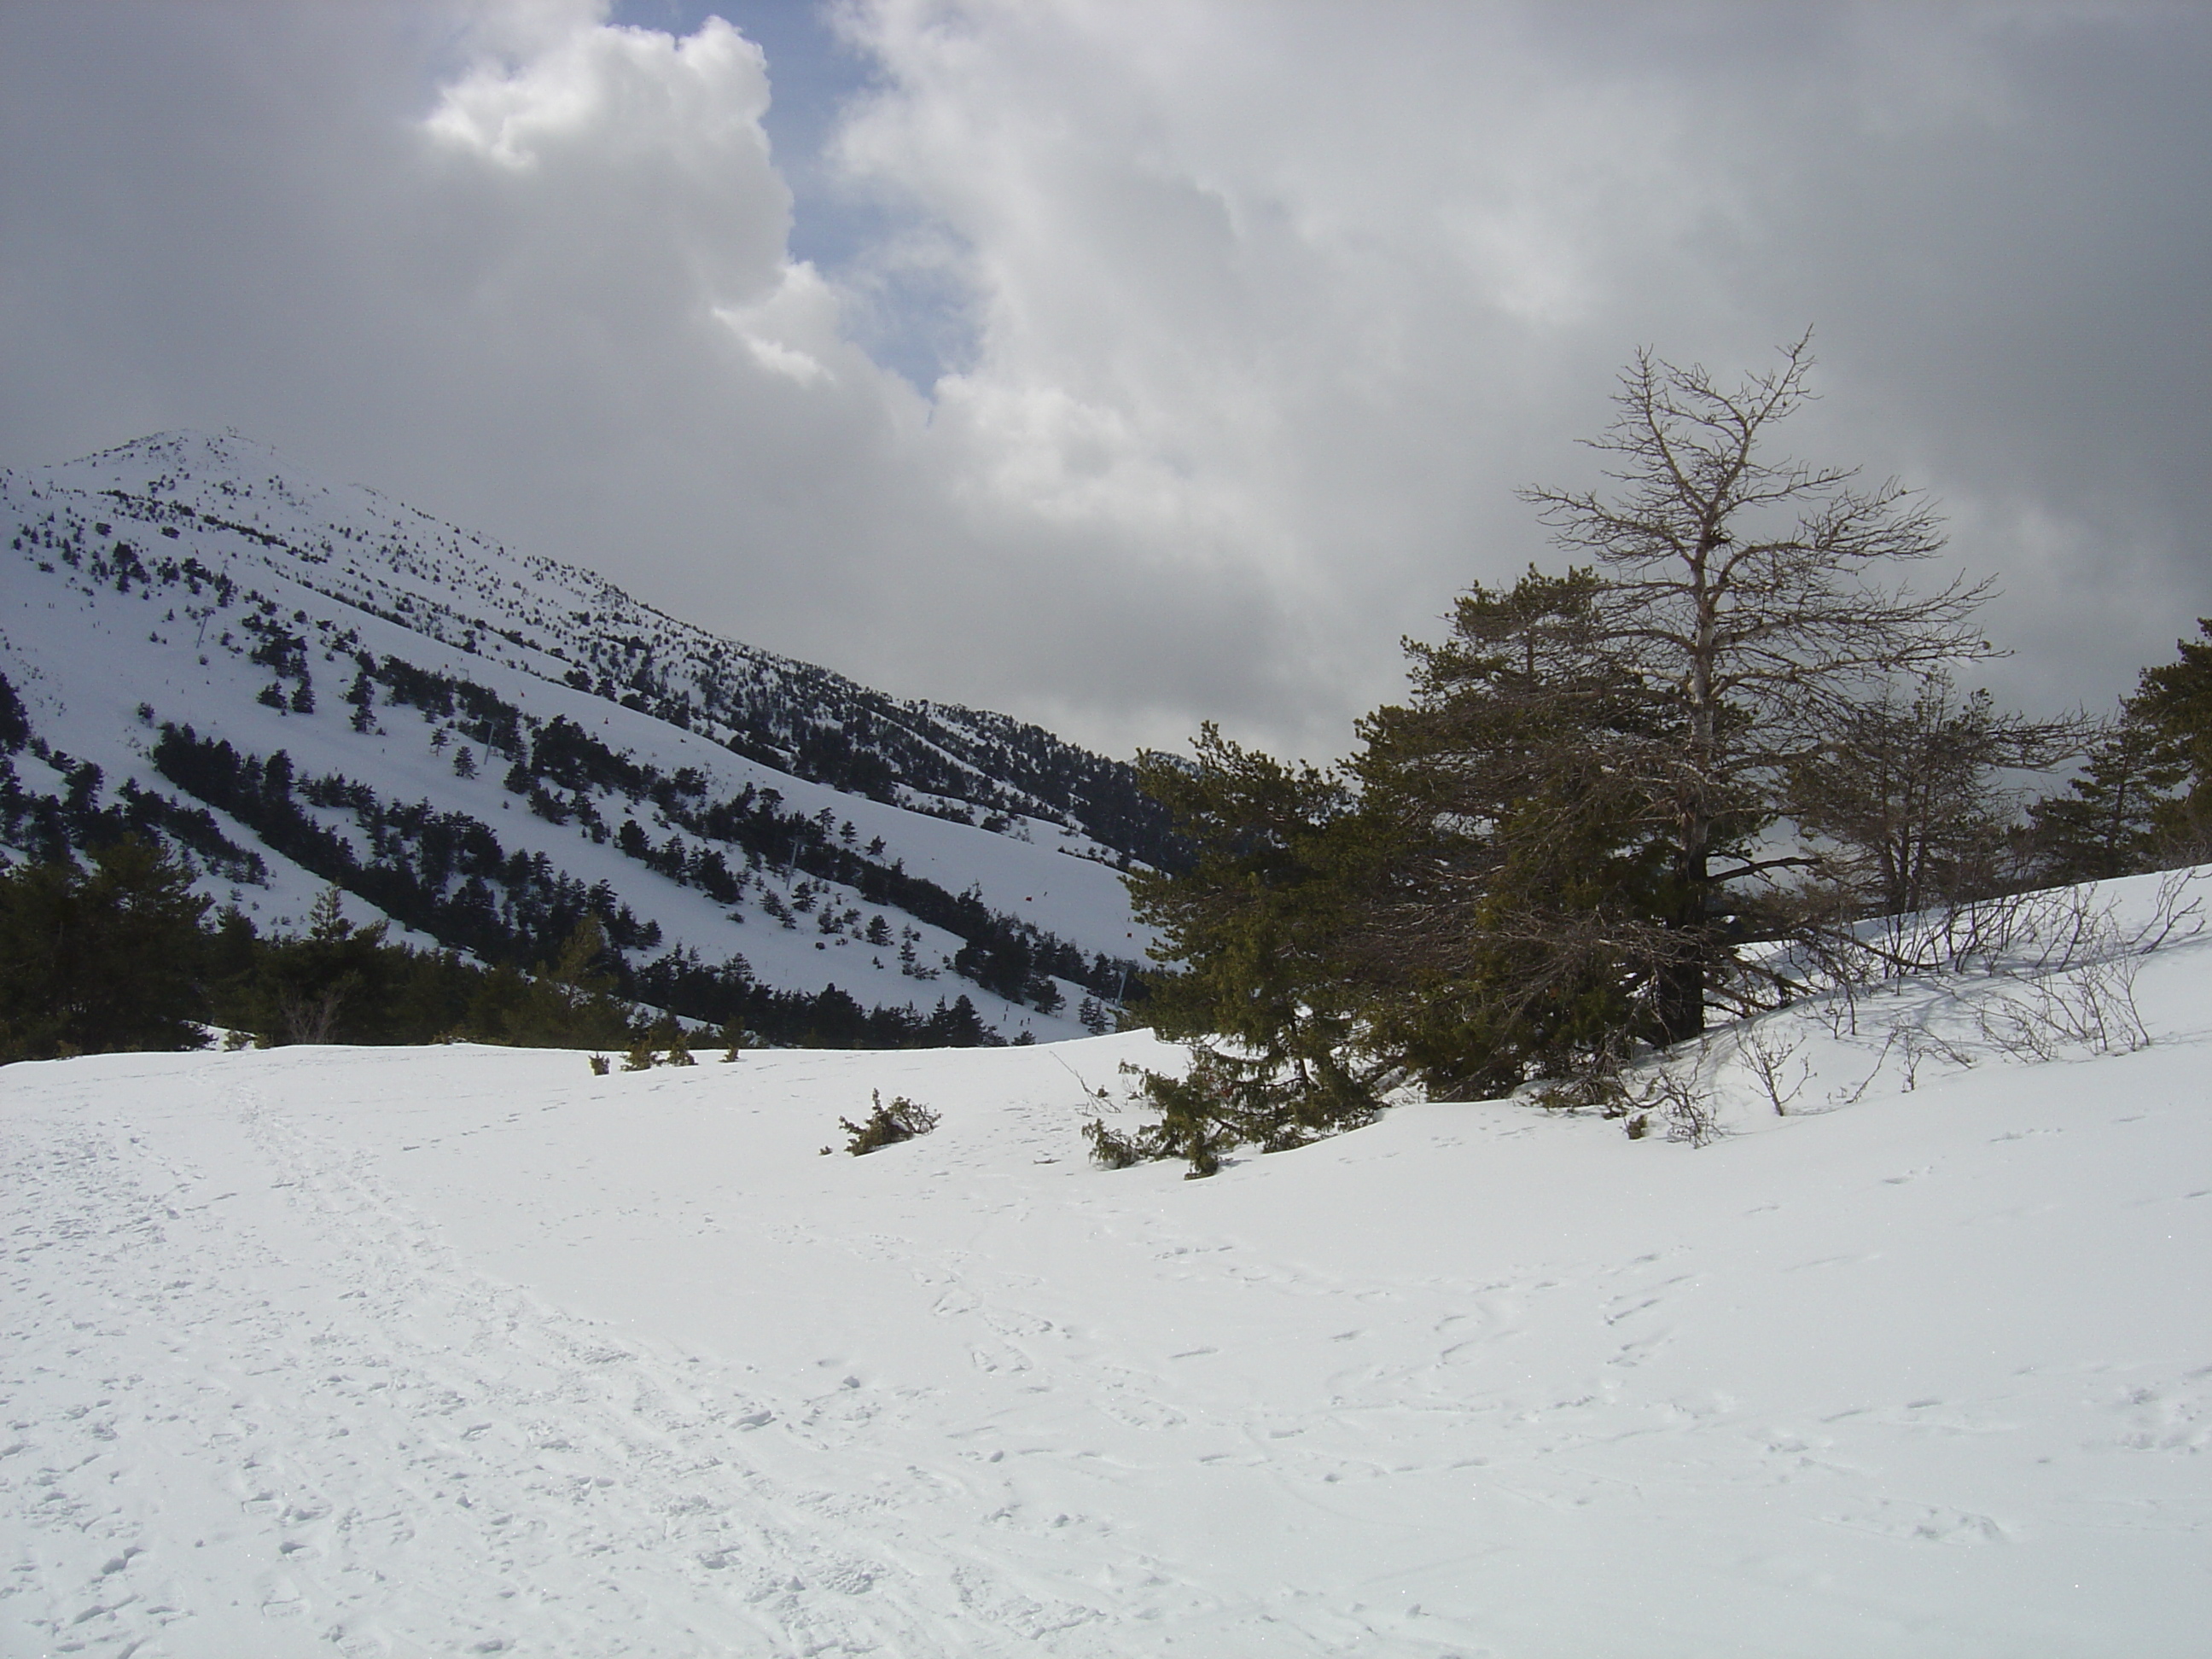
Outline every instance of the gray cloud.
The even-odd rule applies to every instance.
[[[2110,699],[2212,602],[2212,569],[2193,518],[2207,435],[2207,18],[2193,8],[1202,5],[1182,0],[882,1],[833,14],[873,88],[833,118],[828,161],[787,173],[763,132],[778,66],[732,29],[609,29],[585,0],[422,4],[0,6],[0,335],[7,355],[0,461],[52,461],[167,425],[236,426],[325,471],[605,573],[664,608],[900,691],[1001,706],[1112,748],[1174,740],[1204,717],[1316,756],[1343,748],[1351,715],[1396,689],[1400,634],[1428,631],[1468,580],[1505,578],[1547,550],[1512,486],[1580,476],[1616,368],[1635,345],[1735,368],[1816,324],[1825,393],[1791,439],[1931,488],[1952,510],[1955,559],[2005,586],[1990,627],[2020,653],[1991,678],[2034,706]],[[921,392],[881,364],[931,360],[898,338],[951,319],[958,370]],[[823,269],[793,258],[793,179],[847,233]]]

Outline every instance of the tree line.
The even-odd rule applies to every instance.
[[[448,719],[509,763],[504,786],[551,823],[580,822],[596,842],[610,838],[593,796],[597,791],[636,804],[650,802],[667,824],[705,844],[687,844],[678,834],[656,843],[630,820],[612,835],[618,849],[674,881],[698,887],[721,903],[735,903],[746,881],[743,869],[732,871],[720,848],[733,849],[751,871],[768,866],[849,887],[867,904],[900,909],[964,941],[954,962],[954,972],[1003,997],[1053,1012],[1061,1000],[1051,980],[1063,977],[1103,998],[1119,994],[1137,964],[1098,952],[1089,954],[1024,919],[990,908],[974,890],[955,894],[883,857],[880,842],[863,846],[825,811],[809,817],[787,806],[780,792],[746,786],[732,797],[714,799],[696,769],[666,771],[617,750],[563,716],[541,724],[483,687],[420,669],[387,655],[364,658],[362,673],[383,686],[391,703],[413,706],[428,716]],[[355,805],[362,786],[353,785],[325,802]],[[399,857],[402,848],[379,845],[379,853]]]
[[[852,1048],[992,1045],[1002,1041],[964,994],[925,1015],[906,1007],[866,1008],[834,984],[816,994],[781,991],[754,981],[739,957],[714,967],[680,950],[632,969],[609,946],[598,917],[587,910],[547,960],[484,963],[452,949],[419,949],[389,939],[386,921],[356,927],[343,916],[340,889],[326,889],[300,934],[264,936],[246,916],[193,892],[194,872],[160,844],[131,833],[96,846],[82,861],[69,853],[0,871],[0,1063],[117,1050],[186,1050],[206,1046],[213,1025],[263,1047],[316,1042],[384,1044],[470,1041],[535,1048],[681,1049],[698,1036],[669,1011],[681,1010],[732,1050],[758,1043]]]
[[[817,993],[784,991],[757,981],[742,954],[710,964],[686,948],[634,962],[661,942],[657,925],[639,921],[605,882],[588,889],[538,855],[508,852],[487,824],[468,815],[383,801],[364,786],[335,775],[299,776],[283,752],[262,758],[167,725],[151,752],[161,776],[253,830],[266,845],[333,884],[303,935],[264,937],[244,915],[191,895],[198,866],[243,884],[266,882],[261,855],[233,843],[208,810],[125,781],[117,800],[104,800],[101,769],[51,748],[34,734],[15,688],[0,675],[0,838],[29,853],[27,863],[0,873],[0,1061],[121,1048],[198,1047],[210,1022],[264,1042],[419,1042],[446,1039],[586,1048],[678,1036],[674,1017],[778,1044],[851,1048],[972,1046],[1003,1041],[964,994],[922,1012],[909,1006],[866,1006],[835,984]],[[337,908],[341,887],[441,943],[425,951],[388,939],[386,924],[352,928]],[[836,836],[765,799],[752,804],[787,846]],[[27,749],[65,779],[58,795],[25,789],[14,763]],[[303,804],[349,810],[368,842],[368,856],[315,819]],[[696,775],[669,781],[647,769],[636,781],[653,797],[702,793]],[[949,915],[998,919],[971,897],[933,890]],[[1000,930],[976,929],[984,940],[1026,938],[1010,918]],[[504,731],[504,704],[475,711],[493,729]]]
[[[1944,544],[1931,504],[1899,483],[1774,453],[1776,430],[1808,397],[1809,335],[1734,385],[1643,352],[1621,375],[1612,422],[1595,441],[1604,484],[1522,491],[1564,556],[1562,568],[1462,594],[1440,643],[1408,642],[1409,695],[1358,722],[1355,753],[1335,768],[1286,763],[1204,728],[1189,756],[1147,755],[1139,775],[1195,854],[1188,866],[1127,878],[1139,915],[1161,931],[1147,1018],[1195,1050],[1188,1074],[1146,1078],[1160,1118],[1141,1131],[1091,1130],[1102,1162],[1180,1157],[1204,1175],[1233,1146],[1283,1147],[1369,1119],[1394,1081],[1483,1098],[1540,1078],[1598,1090],[1633,1054],[1695,1037],[1708,1024],[1802,994],[1770,942],[1815,937],[1864,918],[2200,860],[2212,854],[2212,644],[2182,641],[2179,662],[2147,670],[2115,720],[2027,719],[1959,686],[1960,672],[1996,653],[1975,625],[1987,583],[1909,584]],[[2071,781],[2030,802],[2021,779],[2079,762]]]

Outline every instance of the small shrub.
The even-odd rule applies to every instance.
[[[1738,1051],[1778,1115],[1787,1115],[1790,1105],[1811,1079],[1810,1061],[1797,1058],[1802,1041],[1781,1042],[1748,1024],[1738,1032]],[[1787,1089],[1784,1086],[1788,1062],[1797,1059],[1797,1078]]]
[[[1701,1148],[1719,1138],[1722,1132],[1711,1103],[1698,1094],[1690,1081],[1662,1067],[1653,1078],[1644,1099],[1665,1119],[1668,1139]]]
[[[737,1061],[750,1043],[750,1036],[741,1016],[733,1015],[724,1025],[720,1034],[727,1046],[720,1059],[726,1063]]]
[[[1607,1060],[1593,1063],[1589,1067],[1537,1090],[1533,1097],[1535,1103],[1548,1112],[1571,1115],[1591,1111],[1609,1121],[1629,1117],[1638,1103],[1623,1080],[1616,1062]],[[1640,1138],[1641,1129],[1630,1129],[1632,1138]]]
[[[1602,1118],[1620,1121],[1628,1138],[1639,1140],[1662,1126],[1668,1139],[1701,1147],[1721,1137],[1722,1131],[1711,1103],[1698,1093],[1691,1081],[1662,1065],[1640,1072],[1624,1068],[1611,1057],[1601,1057],[1586,1069],[1536,1091],[1534,1102],[1549,1111],[1565,1113],[1595,1112]]]
[[[1094,1117],[1086,1123],[1083,1133],[1091,1148],[1090,1158],[1101,1168],[1109,1170],[1127,1169],[1153,1156],[1139,1137],[1117,1133],[1108,1127],[1103,1119]]]
[[[601,1077],[608,1075],[611,1069],[611,1060],[609,1056],[596,1054],[588,1057],[592,1075]]]
[[[1372,1079],[1360,1076],[1333,1052],[1279,1064],[1194,1043],[1190,1066],[1179,1077],[1124,1063],[1121,1071],[1138,1079],[1138,1090],[1161,1115],[1130,1134],[1086,1127],[1093,1160],[1109,1170],[1146,1160],[1179,1158],[1189,1164],[1185,1178],[1205,1179],[1219,1171],[1224,1156],[1246,1145],[1268,1153],[1294,1149],[1375,1121],[1382,1108]]]
[[[848,1152],[856,1157],[933,1132],[939,1124],[939,1114],[904,1097],[895,1097],[888,1105],[882,1101],[879,1091],[872,1091],[872,1109],[866,1122],[859,1125],[841,1117],[840,1125],[848,1134]]]
[[[632,1045],[624,1060],[623,1070],[629,1073],[650,1070],[657,1062],[657,1057],[647,1037],[641,1036]]]

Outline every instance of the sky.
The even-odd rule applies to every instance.
[[[2212,454],[2212,9],[2186,4],[1339,3],[1339,0],[0,0],[0,466],[43,465],[166,428],[239,429],[322,477],[368,484],[509,544],[592,568],[670,613],[897,693],[1004,709],[1113,753],[1180,744],[1201,722],[1317,761],[1347,751],[1356,715],[1402,691],[1404,636],[1436,637],[1455,592],[1558,560],[1517,487],[1591,482],[1616,374],[1639,347],[1734,378],[1812,327],[1820,397],[1778,434],[1782,450],[1928,489],[1948,520],[1945,569],[1996,579],[1986,631],[2013,654],[1969,676],[2031,710],[2108,707],[2212,606],[2212,554],[2197,512]]]

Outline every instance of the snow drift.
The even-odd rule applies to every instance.
[[[1121,1100],[1120,1062],[1163,1060],[1144,1033],[1020,1050],[752,1054],[734,1063],[595,1078],[579,1055],[470,1048],[98,1056],[0,1073],[8,1228],[0,1449],[0,1646],[11,1654],[1203,1656],[2174,1656],[2201,1651],[2212,1598],[2212,1347],[2202,1311],[2212,1233],[2212,942],[2170,936],[2124,988],[2145,1042],[2010,1043],[2005,1016],[2084,972],[1899,981],[1838,1009],[1813,1001],[1710,1044],[1699,1075],[1727,1133],[1700,1149],[1513,1103],[1402,1105],[1371,1128],[1187,1182],[1171,1165],[1106,1174],[1082,1162],[1081,1122]],[[937,1132],[862,1158],[821,1155],[878,1090],[936,1109]],[[1786,1115],[1755,1073],[1754,1053],[1780,1057]]]

